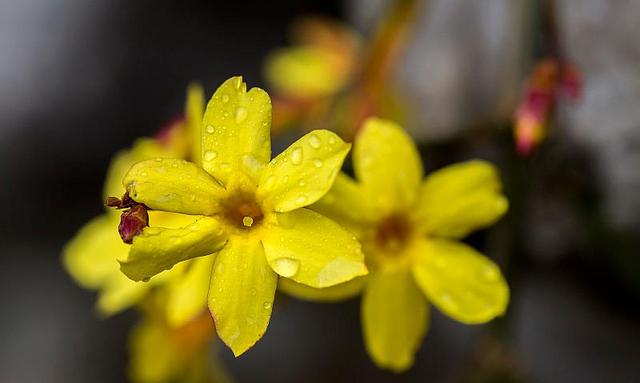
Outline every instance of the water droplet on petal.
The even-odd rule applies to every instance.
[[[272,303],[270,302],[264,302],[263,304],[263,308],[266,310],[270,310],[272,307]]]
[[[274,185],[275,187],[276,177],[273,175],[269,175],[264,182],[263,187],[266,191],[273,189]]]
[[[306,203],[307,201],[307,197],[303,195],[301,195],[296,199],[296,203],[299,205],[302,205]]]
[[[483,276],[486,281],[491,282],[495,282],[499,277],[499,275],[497,271],[492,267],[487,266],[483,271]]]
[[[217,157],[217,152],[216,152],[212,150],[208,150],[204,153],[204,157],[205,161],[211,161]]]
[[[315,167],[319,168],[323,166],[323,164],[322,160],[316,158],[316,159],[313,160],[313,163]]]
[[[330,136],[328,140],[328,141],[330,145],[334,145],[336,142],[336,141],[335,137],[331,136]]]
[[[253,218],[249,216],[244,216],[242,220],[244,226],[247,227],[251,227],[254,221],[254,219]]]
[[[298,147],[298,148],[293,149],[290,154],[291,162],[295,165],[299,165],[302,161],[303,157],[303,153],[301,148]]]
[[[242,123],[247,117],[248,113],[247,109],[243,107],[240,107],[236,109],[235,115],[235,119],[237,123]]]
[[[140,176],[141,175],[143,177],[149,176],[148,175],[148,173],[146,172],[141,172]]]
[[[221,171],[222,170],[224,172],[230,172],[231,170],[231,166],[230,164],[225,162],[226,163],[221,163],[219,166]]]
[[[229,101],[229,96],[225,94],[225,95],[222,96],[222,100],[225,104],[226,103]]]
[[[298,260],[291,258],[284,257],[280,258],[274,260],[273,269],[279,274],[284,277],[291,277],[298,273],[299,268],[300,264]]]
[[[321,146],[321,141],[317,134],[311,134],[309,138],[309,142],[310,146],[316,149],[319,149]]]
[[[300,187],[304,187],[306,184],[305,180],[304,179],[300,179],[298,182],[298,184]]]
[[[215,129],[213,125],[208,125],[206,128],[206,132],[210,134],[214,133]]]
[[[233,84],[236,89],[239,90],[242,84],[242,78],[240,77],[238,77],[234,79],[234,84]]]

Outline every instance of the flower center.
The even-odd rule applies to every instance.
[[[249,193],[239,193],[230,197],[222,203],[223,209],[223,218],[232,226],[238,229],[247,230],[255,227],[261,223],[264,216],[262,211],[253,194]]]
[[[384,252],[395,253],[403,249],[411,234],[412,228],[409,220],[404,215],[394,214],[382,220],[377,227],[375,234],[375,242]]]

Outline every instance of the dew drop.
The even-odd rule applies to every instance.
[[[270,310],[272,307],[272,303],[270,302],[264,302],[263,304],[263,308],[266,310]]]
[[[328,141],[330,145],[334,145],[336,142],[336,141],[335,137],[331,136],[330,136],[328,140]]]
[[[222,96],[222,100],[225,104],[226,103],[229,101],[229,96],[225,94]]]
[[[309,145],[315,149],[319,149],[321,146],[321,141],[319,137],[315,134],[311,134],[309,138]]]
[[[242,84],[242,78],[240,77],[238,77],[234,79],[234,87],[238,90],[239,90]]]
[[[486,281],[493,282],[497,280],[499,276],[498,272],[493,268],[491,267],[486,267],[483,271],[483,276]]]
[[[303,153],[301,148],[298,147],[298,148],[293,149],[290,155],[291,161],[294,165],[299,165],[302,161],[303,157]]]
[[[204,157],[205,161],[210,161],[214,160],[217,156],[217,152],[216,152],[212,150],[208,150],[204,153]]]
[[[235,119],[237,123],[242,123],[247,117],[248,113],[247,109],[243,107],[240,107],[236,109],[235,115]]]
[[[316,159],[313,160],[313,163],[315,167],[319,168],[323,166],[323,164],[322,160],[316,158]]]
[[[443,293],[441,296],[442,303],[452,309],[453,309],[457,308],[457,304],[451,295],[447,293]]]
[[[298,260],[291,258],[284,257],[280,258],[274,260],[273,269],[279,274],[284,277],[291,277],[298,273],[299,268],[300,264]]]
[[[296,203],[299,205],[302,205],[306,203],[307,201],[307,197],[303,195],[301,195],[296,199]]]
[[[274,175],[269,175],[271,176],[268,176],[263,185],[263,188],[266,190],[271,190],[275,186],[276,178]]]
[[[208,125],[206,128],[206,132],[210,134],[214,133],[215,129],[213,125]]]
[[[219,165],[220,169],[224,172],[230,172],[231,170],[231,166],[230,164],[225,162],[226,163],[222,163]]]
[[[306,184],[305,180],[304,179],[300,179],[298,182],[298,184],[300,187],[304,187]]]
[[[141,172],[140,176],[141,175],[143,177],[149,176],[148,175],[148,173],[146,172]]]

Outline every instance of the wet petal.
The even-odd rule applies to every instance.
[[[418,207],[415,211],[420,230],[432,236],[455,238],[462,238],[474,230],[491,225],[504,215],[508,208],[508,200],[500,194],[501,185],[497,170],[493,165],[485,161],[474,160],[445,167],[429,175],[422,185]]]
[[[126,256],[129,250],[129,246],[123,243],[118,233],[119,214],[109,213],[95,218],[85,225],[64,248],[62,260],[66,270],[82,287],[89,289],[97,289],[108,279],[110,275],[118,270],[117,258]]]
[[[122,184],[123,179],[131,167],[138,162],[154,158],[174,158],[178,155],[174,151],[164,147],[160,143],[153,139],[147,138],[142,138],[135,141],[131,149],[125,149],[120,151],[114,155],[110,163],[105,182],[103,193],[103,201],[112,196],[121,196],[126,191]]]
[[[270,319],[277,282],[277,276],[271,269],[267,263],[262,246],[259,242],[247,240],[241,237],[234,237],[216,257],[208,295],[208,306],[214,318],[218,335],[231,349],[235,356],[239,356],[255,344],[265,333]]]
[[[146,227],[142,234],[135,237],[127,258],[119,261],[121,265],[121,271],[131,279],[135,281],[145,280],[165,270],[171,269],[177,263],[190,259],[211,254],[220,250],[226,244],[226,236],[219,223],[214,218],[202,217],[190,225],[179,229],[170,229],[158,227]]]
[[[275,272],[282,276],[312,287],[321,288],[328,287],[348,281],[356,277],[368,274],[360,244],[352,234],[333,221],[315,212],[304,208],[279,215],[277,223],[265,231],[263,243],[267,260]]]
[[[270,162],[262,173],[258,190],[258,198],[262,199],[265,205],[278,212],[286,212],[312,204],[325,195],[332,185],[350,148],[350,144],[344,143],[335,133],[325,130],[316,130],[302,137]]]
[[[353,298],[360,294],[366,283],[367,277],[361,276],[340,284],[324,288],[315,288],[299,283],[287,278],[279,278],[278,287],[279,290],[289,295],[302,300],[317,302],[339,302]]]
[[[408,271],[400,269],[386,270],[382,269],[371,274],[364,292],[361,308],[361,315],[366,348],[376,364],[380,367],[399,372],[406,370],[413,365],[415,352],[419,349],[428,325],[429,317],[427,302]]]
[[[362,184],[364,192],[370,199],[371,203],[379,212],[380,217],[386,215],[393,211],[406,210],[410,208],[416,199],[423,174],[422,162],[416,147],[411,138],[400,126],[391,121],[374,118],[369,118],[365,123],[356,140],[354,148],[354,165],[356,177]]]
[[[188,214],[211,215],[219,210],[218,202],[224,195],[225,191],[212,177],[201,168],[190,162],[174,159],[156,159],[140,162],[134,165],[127,174],[123,182],[131,198],[137,202],[142,203],[152,209]]]
[[[416,247],[414,257],[413,274],[417,282],[430,301],[444,313],[461,322],[469,324],[483,323],[503,314],[506,309],[509,299],[509,289],[499,269],[492,261],[465,244],[455,241],[441,239],[421,240]]]
[[[173,327],[178,327],[184,325],[202,313],[207,307],[207,295],[213,263],[216,255],[211,255],[194,259],[184,272],[167,285],[168,293],[168,297],[166,307],[168,324]]]
[[[205,169],[226,185],[233,169],[239,169],[243,155],[252,155],[256,160],[265,164],[271,159],[270,133],[271,119],[271,102],[269,96],[263,89],[253,88],[247,92],[241,76],[228,79],[217,90],[207,105],[203,121],[201,133],[202,153],[202,164]]]

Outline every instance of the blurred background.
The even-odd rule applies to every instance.
[[[555,0],[556,35],[565,57],[579,66],[585,86],[579,101],[559,103],[553,124],[553,134],[532,157],[521,158],[514,154],[510,120],[533,62],[545,54],[543,26],[531,0],[433,1],[421,6],[390,76],[406,103],[406,127],[419,142],[428,171],[465,158],[480,157],[495,161],[502,171],[512,211],[495,229],[472,236],[469,240],[501,263],[513,290],[509,314],[495,325],[462,326],[434,311],[432,325],[411,371],[400,376],[378,370],[366,355],[361,336],[358,299],[338,304],[317,305],[278,295],[268,334],[250,351],[237,360],[226,348],[219,351],[222,362],[237,382],[430,381],[633,382],[640,376],[640,87],[639,1]],[[130,146],[133,138],[153,135],[158,128],[182,113],[185,89],[190,80],[202,81],[208,96],[226,78],[241,73],[249,85],[266,87],[262,70],[265,57],[274,48],[290,44],[288,26],[301,15],[325,15],[351,24],[366,39],[386,12],[390,0],[230,2],[198,1],[159,1],[0,0],[0,198],[3,202],[0,217],[0,382],[125,382],[126,336],[137,315],[131,311],[103,321],[94,314],[94,294],[79,289],[60,265],[60,249],[85,222],[102,211],[101,190],[109,159],[119,149]],[[281,148],[291,140],[286,135],[274,145]]]

